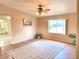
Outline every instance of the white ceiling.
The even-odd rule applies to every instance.
[[[36,14],[37,9],[37,5],[41,4],[50,9],[51,9],[49,12],[45,14],[45,16],[54,15],[62,14],[67,13],[72,13],[76,12],[76,0],[0,0],[0,4],[2,4],[6,6],[10,7],[23,12],[34,16],[38,16]]]

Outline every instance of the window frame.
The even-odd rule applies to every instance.
[[[67,35],[67,27],[68,23],[67,25],[67,19],[51,19],[49,20],[48,21],[48,33],[52,33],[54,32],[49,32],[49,21],[52,20],[50,21],[55,20],[65,20],[65,33],[57,33],[57,32],[53,34],[60,34]]]

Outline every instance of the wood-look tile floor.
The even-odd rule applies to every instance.
[[[62,47],[63,43],[65,47],[60,53],[58,53],[54,59],[76,59],[76,50],[75,45],[64,43],[60,42],[52,41],[54,44],[59,44],[59,42]],[[38,41],[34,39],[32,40],[26,41],[15,44],[11,44],[11,45],[0,48],[0,59],[9,59],[7,57],[7,53],[6,52],[10,50],[12,50],[25,45],[28,44],[32,43],[33,42]],[[44,39],[43,38],[43,40],[44,40]],[[49,39],[49,41],[50,41],[50,40]]]

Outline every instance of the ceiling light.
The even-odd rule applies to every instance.
[[[36,15],[39,16],[43,16],[44,14],[44,12],[36,12]]]

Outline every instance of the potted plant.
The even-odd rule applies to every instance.
[[[39,39],[39,38],[43,38],[43,35],[40,33],[36,33],[34,36],[34,38]]]
[[[75,45],[76,41],[76,34],[69,34],[68,36],[71,38],[73,44],[74,43]]]

